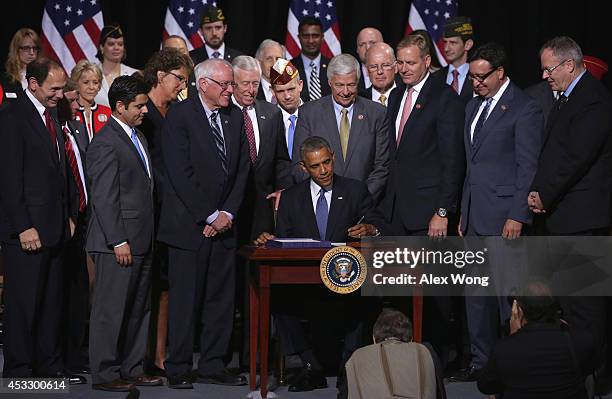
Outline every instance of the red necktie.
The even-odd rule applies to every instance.
[[[63,131],[63,135],[65,143],[65,149],[68,161],[73,175],[76,182],[79,193],[79,212],[83,212],[85,210],[86,206],[85,191],[81,180],[76,157],[74,147],[73,149],[72,143],[68,135],[68,128],[64,126]]]
[[[58,150],[58,155],[60,154],[59,153],[57,141],[57,134],[55,126],[55,123],[51,117],[49,112],[46,108],[44,112],[45,122],[49,134],[52,146],[57,152]]]
[[[255,162],[257,157],[257,153],[255,137],[253,124],[251,119],[248,114],[247,107],[243,107],[242,110],[244,121],[247,138],[249,146],[249,153],[252,164],[256,163]]]
[[[402,137],[403,131],[408,118],[411,112],[412,100],[412,95],[415,89],[411,88],[408,91],[404,105],[400,122],[397,138],[397,145],[399,146],[400,141]]]
[[[452,71],[453,79],[451,85],[452,89],[457,93],[459,93],[459,88],[458,83],[459,85],[458,76],[459,74],[457,69],[455,69]]]

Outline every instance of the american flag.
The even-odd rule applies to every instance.
[[[300,52],[300,46],[298,36],[298,28],[299,22],[303,17],[308,16],[314,17],[320,19],[322,23],[324,36],[321,48],[321,52],[324,57],[331,58],[336,55],[341,53],[340,38],[340,29],[336,15],[335,4],[335,0],[291,0],[288,15],[288,26],[285,43],[288,52],[292,57],[296,57]]]
[[[205,5],[209,4],[217,7],[216,1],[204,0],[170,0],[166,13],[162,41],[172,35],[177,35],[182,37],[186,40],[188,49],[190,50],[201,47],[204,43],[203,39],[198,30],[200,25],[201,15],[203,9]]]
[[[100,0],[47,0],[43,13],[41,42],[43,50],[46,56],[59,62],[69,74],[78,61],[82,59],[94,60],[97,52],[97,47],[101,30],[104,26]]]
[[[447,20],[457,15],[458,5],[457,0],[414,0],[411,5],[406,32],[408,34],[415,30],[422,29],[426,29],[436,45],[436,52],[441,65],[446,67],[447,63],[444,57],[444,45],[443,40],[444,26]]]

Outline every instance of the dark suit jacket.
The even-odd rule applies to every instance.
[[[222,168],[221,160],[218,154],[210,124],[199,97],[190,97],[189,99],[173,105],[167,114],[162,133],[162,153],[167,175],[167,187],[165,187],[160,216],[158,240],[179,248],[197,250],[205,238],[202,233],[208,217],[217,210],[225,210],[236,218],[242,201],[249,170],[248,145],[243,129],[243,119],[241,111],[233,105],[219,110],[227,154],[228,172],[227,177]],[[234,228],[219,237],[229,246],[235,245]]]
[[[369,100],[372,100],[372,94],[373,86],[371,86],[367,89],[359,91],[359,96],[363,97]],[[401,91],[405,89],[405,85],[401,80],[400,78],[398,82],[397,76],[400,76],[398,75],[397,75],[395,81],[396,79],[396,86],[391,92],[389,95],[390,98],[391,93],[396,90],[396,89]],[[388,106],[388,102],[387,100],[387,104]]]
[[[547,230],[554,233],[573,233],[610,226],[612,196],[612,100],[605,86],[591,75],[587,71],[578,82],[560,111],[553,110],[548,118],[543,147],[532,189],[538,192],[547,211],[546,222]]]
[[[455,92],[446,84],[431,78],[431,75],[424,84],[404,128],[403,136],[397,149],[395,122],[397,117],[401,113],[400,106],[405,90],[394,90],[390,97],[387,109],[389,124],[390,169],[384,206],[387,220],[396,219],[408,230],[417,230],[426,229],[435,209],[442,207],[452,212],[456,210],[456,206],[461,189],[465,168],[465,159],[462,137],[464,118],[462,104]],[[398,214],[394,214],[394,208]]]
[[[133,143],[119,123],[111,117],[104,127],[94,137],[87,150],[87,174],[89,183],[90,215],[87,234],[87,251],[92,252],[113,254],[115,245],[125,241],[129,243],[132,255],[143,256],[149,254],[152,248],[154,230],[153,183]],[[151,169],[151,156],[147,148],[147,141],[143,134],[137,130],[137,135],[144,148]]]
[[[364,223],[376,223],[376,218],[372,212],[374,205],[372,197],[363,183],[353,179],[343,177],[335,174],[332,186],[332,198],[329,211],[325,240],[336,242],[346,242],[348,238],[347,229],[358,222],[361,217],[365,215]],[[277,214],[276,231],[276,237],[311,238],[316,239],[320,238],[311,196],[310,185],[310,178],[284,191],[282,195]]]
[[[153,102],[149,99],[147,103],[147,113],[143,119],[142,123],[139,127],[139,130],[143,133],[147,140],[148,145],[148,149],[151,155],[151,161],[154,175],[156,198],[156,203],[161,201],[161,195],[164,185],[165,179],[165,168],[162,155],[162,147],[161,140],[162,128],[164,124],[164,118],[159,111]]]
[[[547,81],[542,81],[525,89],[525,93],[535,100],[540,106],[542,108],[543,112],[544,123],[542,129],[546,126],[548,117],[552,109],[555,100],[553,92],[550,86]]]
[[[471,83],[466,77],[465,81],[460,91],[459,96],[463,103],[466,104],[473,98],[473,88]],[[446,80],[448,72],[449,67],[446,66],[434,72],[431,76],[432,78],[446,84]]]
[[[266,199],[267,195],[278,189],[288,188],[292,183],[290,175],[291,163],[287,149],[284,126],[280,109],[264,100],[256,100],[255,109],[257,120],[252,122],[258,124],[260,141],[258,156],[250,171],[245,192],[245,196],[238,217],[239,234],[241,242],[250,242],[263,232],[273,230],[273,211],[271,201]]]
[[[0,188],[0,241],[19,244],[18,235],[33,226],[38,232],[43,246],[50,247],[62,243],[69,237],[68,230],[69,204],[70,200],[67,176],[68,172],[62,132],[59,123],[55,122],[57,137],[57,146],[52,144],[48,130],[34,105],[25,93],[0,112]],[[56,122],[55,110],[50,110]]]
[[[304,64],[300,53],[299,55],[292,59],[291,62],[298,70],[300,78],[304,82],[303,89],[300,96],[303,101],[306,102],[310,101],[308,85],[308,79],[305,72]],[[331,89],[328,82],[327,73],[327,66],[330,60],[321,55],[320,62],[319,79],[321,87],[321,97],[331,94]]]
[[[200,47],[192,50],[189,53],[189,54],[195,66],[200,63],[208,59],[208,54],[206,51],[205,44]],[[197,98],[198,89],[196,86],[195,75],[193,70],[189,75],[188,84],[188,96],[193,96]],[[239,51],[229,47],[228,48],[227,43],[224,50],[224,59],[231,63],[233,59],[238,56],[244,54]]]
[[[385,111],[385,107],[372,101],[359,97],[354,101],[346,161],[342,156],[339,132],[332,96],[330,95],[317,100],[306,103],[300,107],[294,138],[292,160],[294,161],[293,174],[296,183],[308,177],[299,167],[299,147],[306,138],[312,136],[321,136],[327,140],[335,154],[335,171],[338,175],[355,179],[366,183],[375,200],[379,200],[387,181],[389,158],[389,126]]]
[[[585,376],[592,371],[596,355],[591,337],[587,334],[577,331],[564,332],[556,325],[537,323],[529,323],[514,334],[501,340],[493,349],[488,362],[478,380],[478,389],[485,394],[494,394],[503,393],[503,399],[573,399],[586,398],[585,383]],[[570,345],[573,345],[576,361],[572,360]]]
[[[500,235],[506,220],[511,219],[526,224],[532,224],[532,212],[528,209],[527,199],[535,173],[542,140],[542,112],[539,106],[511,81],[504,93],[489,114],[479,134],[478,140],[473,146],[471,140],[471,127],[483,99],[479,97],[474,98],[467,104],[464,132],[464,144],[467,163],[467,171],[463,187],[462,206],[462,231],[466,231],[468,219],[478,235]]]

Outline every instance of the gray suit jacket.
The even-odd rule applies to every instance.
[[[308,102],[301,106],[295,132],[292,151],[293,169],[293,176],[296,183],[302,181],[307,177],[299,167],[299,147],[306,138],[312,136],[319,136],[326,139],[335,153],[334,173],[364,182],[377,202],[380,198],[387,182],[389,159],[389,142],[388,123],[385,107],[370,100],[360,97],[355,99],[352,119],[350,125],[350,133],[346,159],[343,158],[341,149],[339,131],[334,110],[332,96],[328,95],[318,100]]]
[[[93,139],[88,148],[86,169],[89,185],[89,196],[91,211],[88,227],[86,248],[88,252],[113,253],[115,245],[125,241],[129,243],[132,255],[146,255],[151,252],[154,233],[153,182],[149,176],[134,145],[124,130],[114,119],[110,118],[108,122]],[[151,171],[151,157],[147,149],[147,141],[141,132],[137,131],[137,135],[143,146],[149,161],[149,168]]]
[[[528,208],[527,199],[536,170],[542,143],[542,130],[543,120],[542,111],[539,105],[511,82],[490,113],[483,126],[476,143],[472,146],[471,137],[471,126],[482,102],[480,97],[473,98],[467,105],[464,129],[464,137],[467,165],[467,172],[463,188],[462,205],[462,231],[466,231],[468,220],[478,235],[501,235],[505,220],[510,219],[526,224],[532,223],[532,214]]]

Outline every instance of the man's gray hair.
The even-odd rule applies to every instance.
[[[391,62],[395,62],[396,58],[392,47],[386,43],[382,42],[379,42],[375,43],[367,50],[366,55],[366,63],[367,61],[368,55],[374,50],[372,49],[380,50],[384,51],[386,54],[390,55],[391,61]]]
[[[257,71],[261,78],[261,66],[259,62],[254,58],[250,56],[246,55],[241,55],[236,57],[232,61],[232,66],[235,72],[236,68],[246,71]]]
[[[300,161],[304,162],[306,153],[314,152],[322,149],[327,148],[332,155],[333,153],[331,147],[327,141],[323,138],[319,136],[310,136],[303,141],[299,148]]]
[[[196,65],[194,72],[196,79],[196,83],[202,78],[211,78],[216,70],[217,70],[224,65],[232,69],[232,65],[228,61],[221,59],[208,59]]]
[[[356,58],[349,54],[340,54],[332,58],[328,65],[327,74],[328,80],[331,80],[333,76],[338,75],[345,75],[354,72],[357,74],[357,80],[359,80],[361,75],[361,69],[359,63]]]
[[[561,61],[569,59],[573,59],[579,69],[583,68],[583,54],[579,45],[571,38],[567,36],[558,36],[546,42],[540,49],[540,57],[545,49],[551,49],[553,56]]]
[[[282,50],[283,58],[285,57],[286,51],[285,47],[283,45],[276,41],[271,39],[266,39],[261,42],[261,43],[256,51],[255,56],[257,60],[263,61],[263,53],[265,49],[272,46],[276,46],[280,48]]]

